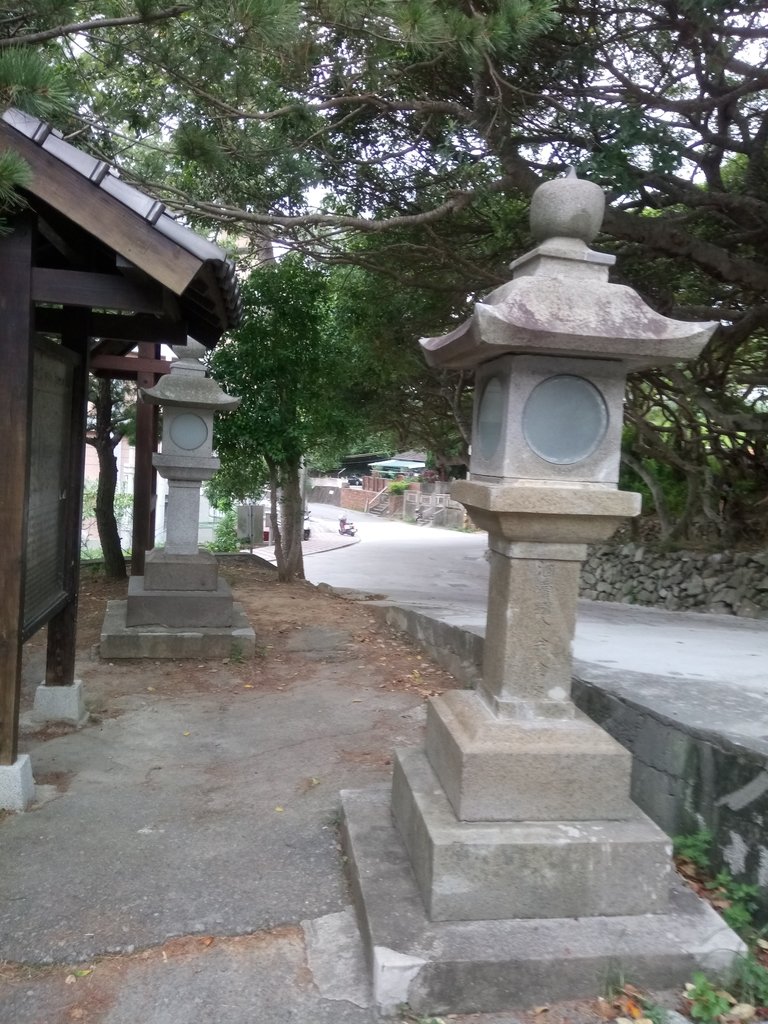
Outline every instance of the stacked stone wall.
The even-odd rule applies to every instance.
[[[691,610],[756,618],[768,618],[768,551],[707,553],[687,551],[661,552],[640,544],[629,543],[618,545],[605,545],[592,547],[581,573],[580,596],[590,599],[653,606],[670,610]]]

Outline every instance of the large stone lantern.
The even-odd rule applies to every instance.
[[[623,520],[640,512],[640,495],[617,491],[625,382],[628,371],[692,358],[701,350],[717,324],[679,322],[657,314],[630,288],[609,283],[608,270],[616,258],[588,249],[602,222],[605,196],[596,184],[572,176],[542,184],[531,201],[531,230],[541,245],[512,264],[513,279],[476,305],[472,318],[448,336],[421,341],[428,362],[439,367],[476,369],[476,391],[469,481],[454,484],[453,496],[465,505],[476,524],[489,531],[491,578],[482,695],[497,713],[514,717],[570,717],[570,655],[580,568],[588,544],[608,539]]]
[[[143,400],[163,407],[162,452],[154,454],[152,463],[169,484],[165,547],[146,552],[144,576],[130,577],[127,602],[110,602],[101,639],[101,654],[106,657],[219,657],[234,652],[251,653],[255,645],[253,631],[233,599],[229,584],[219,577],[216,557],[198,546],[200,494],[202,482],[211,478],[220,464],[212,449],[214,413],[236,409],[241,399],[226,394],[207,374],[201,360],[206,348],[190,338],[187,345],[172,348],[178,359],[154,387],[141,390]]]
[[[632,289],[608,281],[612,257],[588,248],[602,221],[604,200],[600,187],[572,176],[542,185],[532,198],[531,227],[539,246],[512,264],[513,278],[477,305],[471,318],[450,334],[421,341],[427,359],[434,367],[476,370],[476,387],[470,480],[454,483],[451,494],[465,505],[475,523],[488,531],[491,564],[482,680],[476,691],[451,691],[429,701],[424,749],[396,751],[391,807],[396,834],[375,825],[382,797],[344,794],[346,832],[359,889],[379,1005],[385,1008],[397,999],[423,1011],[487,1011],[598,992],[601,978],[616,968],[638,983],[663,987],[681,983],[698,962],[713,968],[715,947],[726,962],[740,943],[713,912],[688,893],[671,895],[670,841],[630,799],[631,754],[577,710],[571,700],[571,658],[580,568],[589,543],[607,539],[625,518],[639,513],[640,497],[617,489],[624,390],[627,371],[691,358],[701,350],[717,324],[678,322],[654,313]],[[377,867],[372,832],[388,863]],[[420,894],[422,917],[414,908],[412,888]],[[408,879],[395,883],[394,863]],[[388,892],[375,879],[383,872]]]

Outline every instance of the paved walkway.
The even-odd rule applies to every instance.
[[[768,621],[728,616],[666,611],[633,605],[580,601],[574,645],[575,672],[694,727],[715,728],[737,741],[768,743]],[[485,533],[467,534],[388,521],[361,514],[355,516],[360,543],[355,549],[315,555],[305,563],[308,579],[340,588],[372,593],[434,620],[479,634],[484,632],[488,579]],[[314,517],[320,521],[339,513],[332,506],[312,505]]]
[[[328,647],[328,637],[320,637],[312,671],[283,691],[258,693],[246,707],[232,690],[164,694],[162,665],[143,664],[148,686],[116,697],[101,721],[75,734],[45,736],[30,745],[41,800],[35,810],[0,821],[0,1021],[18,1024],[262,1024],[375,1024],[366,970],[341,868],[336,829],[339,788],[364,785],[386,773],[383,761],[371,761],[380,747],[418,744],[425,711],[418,695],[367,686],[364,668],[356,673],[354,687],[339,684],[338,674],[352,638],[341,636]],[[768,624],[706,616],[668,615],[620,606],[591,606],[581,612],[576,654],[589,660],[589,672],[604,674],[648,701],[677,701],[679,715],[704,714],[726,729],[728,719],[755,743],[768,718],[766,686],[756,660],[765,656]],[[340,511],[316,509],[306,566],[311,579],[409,604],[421,613],[482,629],[486,561],[484,537],[389,523],[355,513],[356,544],[334,534]],[[514,1024],[513,1013],[451,1018],[453,1024]],[[640,664],[657,666],[660,675],[635,671]],[[329,669],[321,672],[322,659],[330,654]]]
[[[347,535],[340,535],[338,531],[338,515],[335,521],[325,518],[317,520],[311,519],[307,521],[307,526],[310,530],[310,539],[302,541],[302,549],[304,556],[319,554],[358,544],[358,538]],[[253,553],[272,564],[276,563],[275,547],[271,545],[266,545],[254,549]]]

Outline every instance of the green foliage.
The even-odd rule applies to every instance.
[[[388,493],[395,495],[403,495],[409,488],[409,480],[394,480],[388,484],[387,489]]]
[[[309,450],[322,451],[326,445],[335,449],[359,427],[359,400],[355,393],[355,357],[344,337],[330,330],[327,274],[297,256],[291,255],[253,272],[243,287],[245,310],[242,327],[216,349],[211,358],[211,373],[223,386],[243,399],[237,411],[217,418],[214,443],[227,479],[257,481],[249,489],[256,494],[265,479],[264,460],[279,466],[296,464]]]
[[[730,976],[726,979],[726,988],[741,1002],[761,1007],[768,1007],[768,969],[759,962],[754,953],[750,952],[735,959]]]
[[[673,837],[673,849],[675,856],[686,859],[703,871],[708,870],[710,866],[713,837],[710,831],[703,829],[695,833],[687,835],[680,835]]]
[[[125,529],[131,524],[133,512],[133,493],[116,491],[114,498],[113,508],[118,531]],[[82,516],[83,524],[89,527],[95,523],[96,514],[97,482],[86,481],[83,489],[82,506]],[[81,557],[89,559],[100,559],[104,557],[101,547],[92,548],[86,536],[81,545]]]
[[[751,884],[739,882],[726,870],[720,870],[717,874],[704,881],[705,886],[712,894],[714,904],[728,924],[743,937],[752,938],[754,916],[759,908],[759,887]],[[713,836],[707,829],[688,835],[680,835],[673,838],[673,847],[675,855],[693,864],[698,870],[698,878],[705,876],[711,869]]]
[[[546,0],[505,0],[469,5],[440,0],[206,0],[170,14],[148,0],[98,4],[98,16],[143,14],[152,24],[98,26],[64,34],[54,26],[93,15],[97,5],[42,1],[16,5],[0,25],[0,50],[8,54],[5,87],[17,102],[46,103],[55,87],[13,61],[33,58],[61,84],[68,111],[55,114],[58,128],[154,188],[204,230],[223,228],[257,254],[271,238],[327,263],[335,280],[339,263],[361,268],[349,287],[365,300],[342,311],[359,356],[369,364],[357,394],[367,416],[354,437],[381,430],[396,443],[433,449],[446,465],[466,452],[468,380],[459,374],[440,374],[424,366],[414,340],[456,326],[468,303],[509,277],[508,263],[532,244],[525,210],[537,181],[573,165],[603,186],[611,199],[599,248],[613,248],[618,258],[615,280],[635,286],[656,310],[681,320],[721,322],[711,344],[685,375],[673,369],[633,376],[626,406],[644,497],[659,497],[669,540],[710,538],[723,547],[765,535],[764,499],[768,489],[768,409],[765,400],[768,271],[763,256],[768,238],[768,161],[763,128],[767,108],[762,65],[754,56],[768,45],[768,26],[751,0],[670,4],[655,0],[633,9],[596,0],[560,6]]]
[[[237,512],[231,506],[222,516],[215,521],[214,528],[214,539],[209,546],[212,551],[233,553],[240,550],[240,546],[237,533]]]
[[[19,47],[11,47],[0,51],[0,102],[4,106],[15,106],[37,116],[46,117],[51,116],[66,105],[69,97],[59,76],[42,55],[32,50]]]
[[[645,1019],[649,1020],[654,1024],[668,1024],[669,1020],[669,1012],[662,1006],[654,1002],[643,999],[642,1001],[643,1015]]]
[[[707,888],[718,896],[724,905],[721,910],[724,920],[737,932],[742,935],[748,935],[753,923],[754,915],[759,906],[759,887],[746,883],[742,883],[735,880],[728,871],[723,870],[707,883]]]
[[[731,1006],[731,1002],[723,992],[719,989],[701,972],[695,972],[692,977],[692,983],[686,987],[686,997],[690,1002],[690,1014],[695,1020],[700,1021],[704,1024],[714,1024],[720,1016],[726,1014]]]
[[[210,361],[213,374],[227,390],[242,397],[238,410],[218,418],[213,441],[222,464],[221,480],[217,482],[217,497],[235,497],[234,489],[255,491],[267,477],[275,500],[280,492],[279,534],[275,529],[278,572],[284,581],[303,574],[300,543],[303,526],[303,500],[300,490],[300,465],[306,453],[336,452],[362,431],[361,407],[356,386],[356,352],[344,335],[330,328],[328,277],[325,271],[298,256],[290,254],[253,272],[243,287],[245,312],[242,327],[216,349]]]
[[[23,205],[23,201],[16,190],[25,187],[31,182],[31,172],[27,163],[14,151],[6,150],[0,154],[0,209],[7,211],[13,207]]]

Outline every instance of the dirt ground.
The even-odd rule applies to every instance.
[[[300,581],[290,584],[279,583],[275,569],[250,555],[221,557],[221,573],[232,586],[235,600],[241,603],[256,634],[257,649],[255,658],[242,661],[227,659],[220,662],[158,661],[151,663],[155,685],[172,693],[281,690],[332,662],[336,678],[349,674],[351,680],[365,671],[367,685],[413,693],[424,700],[459,685],[453,677],[427,659],[408,638],[377,624],[365,602],[336,595],[330,588]],[[109,715],[113,698],[147,690],[146,674],[136,670],[147,663],[131,659],[104,663],[98,659],[98,646],[106,602],[126,596],[127,582],[106,580],[100,568],[85,567],[82,572],[78,613],[78,676],[83,679],[92,716]],[[46,635],[43,629],[25,645],[25,680],[22,711],[32,706],[35,688],[44,674]]]
[[[415,706],[459,684],[453,677],[430,661],[409,639],[378,624],[365,600],[354,600],[308,583],[281,584],[273,567],[248,556],[222,557],[221,570],[257,633],[257,651],[254,659],[196,663],[188,661],[99,661],[98,646],[106,601],[125,597],[127,583],[107,581],[98,569],[84,568],[80,590],[77,675],[83,679],[90,712],[95,721],[121,715],[122,698],[154,691],[162,694],[214,694],[227,701],[245,700],[250,692],[284,691],[327,672],[357,688],[361,702],[372,689],[398,691],[411,697]],[[214,949],[236,950],[263,941],[258,935],[231,938],[199,936],[167,943],[161,948],[116,958],[101,957],[98,983],[89,986],[89,998],[61,1006],[61,1021],[82,1020],[94,1024],[102,1019],[98,1001],[119,984],[123,971],[152,957],[187,958],[193,963]],[[626,1013],[621,991],[606,1000],[596,991],[594,1000],[538,1007],[513,1015],[447,1016],[438,1020],[495,1024],[513,1019],[528,1024],[543,1020],[553,1024],[595,1024]],[[364,747],[341,752],[348,765],[359,768],[364,785],[367,773],[386,771],[390,763],[393,736],[382,719],[382,728],[371,734]],[[46,631],[41,631],[26,646],[22,711],[31,708],[35,688],[44,675]],[[61,985],[62,968],[36,968],[0,963],[0,983],[19,989],[33,981]],[[22,735],[22,747],[69,732],[68,727],[49,727]],[[67,778],[38,777],[35,782],[66,790]],[[285,927],[272,937],[286,944],[299,942]],[[75,985],[88,970],[67,974],[66,983]],[[666,992],[659,1001],[674,1006],[676,996]],[[402,1021],[423,1020],[405,1015]]]

